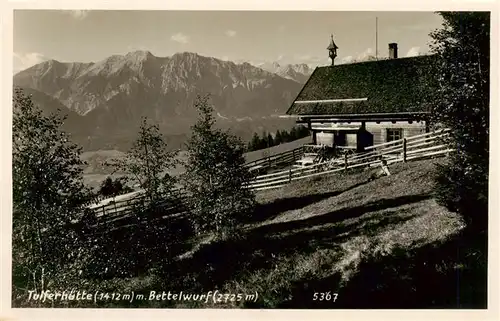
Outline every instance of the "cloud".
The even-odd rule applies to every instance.
[[[317,56],[312,55],[308,54],[304,54],[306,55],[295,55],[294,57],[297,62],[302,62],[306,63],[309,62],[314,63],[322,61],[323,59]]]
[[[82,20],[86,18],[88,16],[89,12],[89,10],[63,10],[62,12],[70,15],[74,18],[78,20]]]
[[[282,66],[290,64],[305,64],[312,68],[324,65],[330,65],[329,60],[327,56],[323,57],[311,54],[303,54],[287,55],[280,53],[275,59],[265,60],[253,60],[239,59],[233,61],[236,63],[247,62],[253,65],[264,69],[268,68],[270,69],[274,68],[273,64],[277,63]]]
[[[316,67],[316,66],[328,64],[328,58],[327,56],[323,57],[316,56],[316,55],[307,54],[303,54],[301,55],[294,55],[293,63],[304,64],[306,64],[311,67]]]
[[[31,53],[24,53],[26,54],[14,53],[14,55],[13,68],[15,73],[26,69],[32,66],[48,60],[49,60],[49,58],[40,53],[33,52]]]
[[[372,59],[375,57],[375,53],[373,49],[371,48],[369,48],[365,50],[365,51],[358,55],[357,59],[355,60],[360,61],[364,61]]]
[[[343,64],[352,63],[354,61],[354,57],[350,55],[351,56],[347,56],[341,59],[340,62]]]
[[[182,44],[186,44],[189,43],[189,37],[186,35],[182,33],[178,33],[171,36],[171,40]]]
[[[282,54],[280,54],[276,59],[276,61],[280,62],[281,61],[288,60],[288,57],[286,55]]]
[[[227,30],[224,32],[226,36],[231,37],[235,37],[237,33],[235,30]]]
[[[139,44],[140,45],[131,45],[127,46],[127,52],[142,51],[149,51],[151,50],[147,47],[143,45]]]
[[[416,46],[414,47],[413,47],[407,52],[406,57],[411,57],[420,55],[420,47]]]

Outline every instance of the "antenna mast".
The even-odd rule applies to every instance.
[[[375,55],[377,61],[378,59],[378,17],[376,17],[376,35],[375,33],[376,39],[376,46]]]

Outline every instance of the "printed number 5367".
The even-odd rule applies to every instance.
[[[324,292],[315,292],[313,295],[313,301],[329,301],[336,302],[338,295],[338,293]]]

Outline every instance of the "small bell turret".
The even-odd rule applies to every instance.
[[[334,61],[337,56],[337,51],[338,47],[335,43],[333,39],[333,33],[331,36],[331,40],[330,44],[327,48],[327,49],[329,52],[329,56],[332,61],[331,65],[333,66],[334,65]]]

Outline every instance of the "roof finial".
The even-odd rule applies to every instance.
[[[333,39],[333,34],[331,34],[331,40],[330,44],[327,48],[328,51],[329,49],[329,56],[332,61],[332,67],[334,64],[334,60],[337,56],[337,51],[338,47],[335,43]]]

